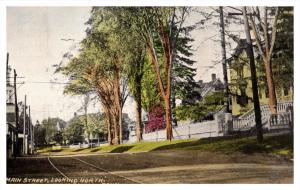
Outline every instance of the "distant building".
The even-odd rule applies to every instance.
[[[57,120],[56,127],[57,132],[58,131],[62,131],[66,126],[66,124],[65,123],[61,121],[62,122],[58,121]]]
[[[7,146],[7,157],[12,157],[12,156],[17,154],[18,150],[17,149],[17,142],[18,135],[16,117],[16,109],[14,101],[14,86],[11,84],[10,79],[11,68],[8,64],[7,66],[6,73],[6,78],[7,82],[6,83],[6,126]]]
[[[197,84],[198,87],[195,87],[190,97],[186,97],[188,98],[182,100],[182,103],[183,105],[188,104],[193,104],[199,101],[202,101],[204,97],[212,93],[213,92],[217,92],[224,91],[224,85],[222,81],[218,78],[217,79],[216,74],[213,73],[211,76],[211,81],[206,83],[202,83],[204,82],[201,80],[198,81]]]

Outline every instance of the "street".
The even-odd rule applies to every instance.
[[[264,154],[254,154],[248,155],[240,153],[226,154],[196,151],[156,151],[151,152],[128,154],[112,154],[70,155],[57,155],[20,158],[8,161],[7,183],[95,183],[102,184],[107,183],[111,184],[115,183],[120,184],[144,183],[148,184],[155,183],[165,183],[169,184],[178,183],[192,183],[196,184],[211,183],[221,184],[226,183],[293,183],[293,165],[292,161],[276,156]]]

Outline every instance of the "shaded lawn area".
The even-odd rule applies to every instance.
[[[269,134],[264,136],[264,141],[262,145],[257,144],[255,136],[245,137],[239,137],[235,136],[227,137],[217,137],[202,139],[194,140],[196,139],[179,140],[175,140],[171,142],[167,141],[151,142],[143,142],[139,143],[118,145],[97,147],[95,148],[86,148],[76,149],[64,148],[57,150],[53,150],[50,148],[45,149],[41,149],[37,152],[41,153],[56,152],[75,153],[73,152],[82,153],[86,153],[105,152],[112,153],[135,152],[147,152],[151,151],[172,150],[180,150],[193,151],[191,150],[217,152],[228,153],[239,152],[247,154],[260,153],[271,153],[279,155],[287,156],[289,158],[293,158],[293,139],[290,134],[272,135]]]
[[[157,150],[177,149],[184,150],[199,150],[208,151],[229,153],[234,152],[241,152],[246,154],[259,153],[272,153],[290,156],[291,158],[293,155],[293,138],[288,133],[284,135],[272,136],[265,136],[263,144],[257,144],[256,137],[253,136],[249,137],[239,137],[241,138],[233,137],[212,138],[202,139],[198,140],[189,142],[184,142],[173,144],[158,147],[153,150]]]

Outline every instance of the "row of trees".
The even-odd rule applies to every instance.
[[[108,132],[105,123],[105,115],[100,113],[91,113],[86,115],[75,115],[70,121],[66,122],[59,118],[48,118],[41,121],[41,122],[37,121],[34,127],[35,143],[37,146],[41,146],[53,144],[70,144],[87,142],[89,143],[95,140],[100,142],[107,141],[107,136]],[[127,114],[123,114],[123,134],[128,135],[123,138],[128,138],[129,130],[129,124],[130,120]]]
[[[96,94],[101,103],[105,113],[109,144],[119,144],[122,137],[122,117],[120,117],[125,100],[123,95],[127,89],[122,86],[122,82],[128,83],[129,89],[136,103],[136,132],[138,140],[142,140],[142,121],[141,117],[142,109],[149,110],[154,106],[163,105],[165,115],[164,120],[167,131],[167,139],[171,140],[172,136],[171,117],[171,95],[174,94],[173,102],[175,106],[175,96],[182,96],[182,93],[186,93],[187,88],[195,83],[193,78],[195,70],[190,67],[194,62],[188,58],[191,55],[189,43],[193,40],[189,38],[189,33],[194,27],[184,27],[183,24],[187,16],[189,9],[185,7],[177,8],[158,8],[130,7],[126,8],[116,7],[94,7],[91,12],[91,16],[87,23],[87,36],[81,43],[81,49],[79,55],[71,59],[69,63],[61,69],[62,73],[69,77],[69,83],[65,89],[65,93],[74,95],[90,93]],[[177,83],[176,91],[171,92],[172,81]],[[174,77],[179,81],[173,80]]]
[[[196,84],[194,80],[196,70],[192,68],[194,61],[189,58],[192,54],[190,43],[194,40],[190,38],[190,33],[197,25],[187,26],[186,20],[192,9],[187,7],[92,7],[91,16],[87,23],[86,37],[81,43],[80,53],[73,58],[59,71],[69,78],[69,83],[65,88],[65,94],[78,95],[95,94],[98,98],[104,111],[109,144],[120,144],[122,137],[122,110],[127,97],[126,92],[129,90],[136,103],[136,133],[138,141],[142,140],[142,108],[147,112],[162,105],[164,113],[163,121],[166,128],[166,139],[172,140],[172,122],[176,126],[176,99],[183,99],[191,94]],[[262,59],[264,63],[270,99],[270,106],[272,113],[276,113],[276,95],[274,95],[274,85],[271,61],[275,50],[279,52],[282,48],[276,33],[283,35],[290,26],[286,26],[278,20],[284,21],[285,8],[252,8],[245,11],[239,10],[246,15],[245,20],[237,19],[241,23],[246,24],[249,18],[254,33],[257,46],[261,56],[257,59]],[[197,105],[200,111],[206,103]],[[235,35],[227,33],[229,37],[236,39]],[[262,9],[264,17],[259,16]],[[186,117],[181,114],[180,118]],[[219,12],[223,11],[220,7]],[[210,13],[206,18],[209,19]],[[202,25],[206,23],[201,21]]]

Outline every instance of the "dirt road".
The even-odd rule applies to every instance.
[[[10,183],[123,183],[167,183],[171,184],[176,183],[196,183],[200,184],[207,183],[288,183],[293,183],[293,162],[277,156],[265,154],[256,154],[248,155],[239,153],[231,154],[225,154],[195,151],[156,151],[154,152],[127,154],[106,154],[84,155],[60,156],[19,158],[8,161],[7,182]]]

